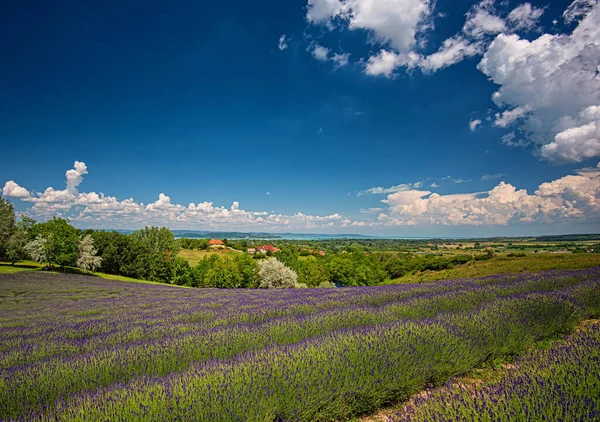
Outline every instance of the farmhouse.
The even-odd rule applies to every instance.
[[[265,245],[261,246],[257,246],[256,249],[256,253],[265,253],[270,252],[275,253],[280,251],[280,249],[271,245]]]
[[[223,241],[219,239],[211,239],[209,242],[210,249],[211,248],[224,248],[224,246],[225,246]]]

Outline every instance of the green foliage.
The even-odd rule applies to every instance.
[[[18,261],[24,260],[28,258],[28,254],[26,249],[29,239],[27,232],[21,226],[17,225],[17,226],[9,238],[6,247],[6,256],[13,264]]]
[[[9,240],[13,233],[15,229],[15,223],[16,219],[14,211],[14,207],[10,201],[6,200],[0,196],[0,259],[7,257],[7,249]]]
[[[67,220],[58,217],[54,217],[46,222],[32,225],[30,229],[30,236],[41,236],[48,241],[45,244],[48,262],[60,265],[63,269],[67,266],[74,266],[78,255],[79,233],[77,229],[70,225]]]

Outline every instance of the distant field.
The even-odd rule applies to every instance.
[[[406,285],[348,288],[269,290],[235,289],[182,289],[169,285],[125,282],[86,276],[32,271],[0,275],[0,420],[71,421],[141,420],[186,421],[325,421],[346,420],[408,398],[430,385],[444,385],[451,377],[463,374],[483,364],[518,353],[542,339],[550,339],[572,330],[585,319],[600,315],[600,268],[583,270]]]
[[[488,260],[478,261],[471,261],[465,264],[457,266],[451,269],[438,271],[426,271],[422,273],[409,275],[390,281],[390,284],[426,282],[457,278],[471,278],[497,274],[514,273],[549,270],[584,269],[600,266],[600,254],[580,254],[564,253],[560,254],[544,253],[530,253],[523,257],[509,257],[504,254]]]
[[[241,253],[240,251],[234,250],[230,248],[223,249],[200,250],[196,249],[192,250],[186,249],[181,249],[177,256],[183,257],[188,260],[190,266],[194,266],[202,259],[206,257],[211,255],[216,254],[223,256],[230,256],[235,255]]]

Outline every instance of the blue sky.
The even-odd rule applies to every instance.
[[[82,227],[138,228],[151,223],[173,228],[327,232],[429,236],[598,232],[600,228],[600,80],[598,73],[600,11],[593,0],[529,2],[394,0],[307,0],[301,1],[220,4],[147,2],[63,2],[32,7],[13,2],[0,19],[1,87],[0,118],[0,188],[19,210],[40,219],[60,214]]]

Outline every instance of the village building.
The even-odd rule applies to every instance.
[[[224,248],[224,246],[225,246],[223,241],[219,239],[211,239],[209,242],[210,249],[211,248],[215,249],[218,248]]]

